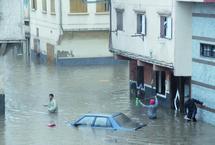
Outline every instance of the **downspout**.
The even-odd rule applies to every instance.
[[[60,44],[62,39],[64,30],[63,31],[62,20],[62,0],[59,0],[59,23],[60,31],[60,35],[58,40],[58,44]]]
[[[110,24],[109,33],[109,51],[111,51],[112,47],[112,1],[111,0],[107,1],[109,2],[110,16],[110,21],[109,24],[110,22],[109,26]]]

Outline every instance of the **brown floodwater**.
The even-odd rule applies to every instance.
[[[13,53],[9,53],[8,55],[0,58],[0,75],[4,76],[4,88],[6,96],[6,111],[5,116],[0,116],[0,145],[146,145],[203,145],[213,144],[215,131],[215,127],[200,121],[196,123],[188,123],[183,120],[183,116],[170,110],[159,107],[157,120],[149,120],[146,115],[146,110],[136,104],[135,99],[130,99],[129,96],[128,64],[112,65],[99,65],[66,67],[60,66],[49,66],[28,61],[23,55],[18,56]],[[99,112],[104,113],[123,112],[137,122],[145,122],[147,126],[137,131],[133,132],[113,131],[100,129],[82,128],[72,128],[65,122],[71,121],[83,114],[88,112]],[[48,103],[48,93],[55,93],[59,109],[57,114],[53,115],[48,114],[47,109],[43,105]],[[57,127],[50,128],[46,125],[51,121],[55,121]]]

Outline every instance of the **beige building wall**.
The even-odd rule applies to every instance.
[[[70,13],[70,0],[55,0],[55,13],[51,13],[50,4],[50,0],[47,0],[47,10],[45,13],[42,8],[42,0],[37,0],[37,10],[32,9],[32,2],[31,5],[31,48],[33,49],[34,45],[33,40],[36,39],[40,39],[40,50],[45,56],[47,53],[47,43],[54,45],[55,58],[60,50],[61,51],[73,52],[75,57],[81,58],[82,57],[94,57],[113,56],[108,50],[108,41],[109,21],[109,12],[99,12],[101,13],[96,12],[96,4],[88,4],[87,13]],[[83,36],[81,35],[86,36],[84,39],[79,36]]]

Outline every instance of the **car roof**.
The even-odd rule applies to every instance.
[[[117,113],[108,114],[102,113],[88,113],[83,116],[95,116],[108,117],[114,117],[120,114],[123,114],[121,112],[117,112]]]

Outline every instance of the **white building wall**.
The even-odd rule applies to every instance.
[[[174,60],[175,58],[174,65],[174,75],[177,76],[191,76],[192,72],[192,3],[189,3],[177,2],[175,8],[175,39],[174,37],[175,44],[175,48]]]
[[[138,54],[155,59],[167,62],[168,63],[173,63],[174,59],[173,60],[174,49],[172,49],[174,45],[174,41],[160,38],[160,15],[157,13],[160,12],[166,11],[171,12],[172,10],[172,5],[171,0],[163,2],[162,0],[154,2],[149,0],[140,1],[136,0],[129,0],[125,1],[121,0],[117,0],[113,1],[113,31],[116,30],[116,13],[115,9],[117,8],[124,9],[124,15],[123,13],[124,23],[124,31],[118,31],[118,33],[113,33],[113,46],[114,48]],[[146,35],[143,40],[139,37],[132,37],[136,32],[137,20],[135,10],[145,12],[146,18]]]
[[[31,27],[31,31],[32,39],[37,38],[44,40],[44,42],[50,43],[54,45],[56,45],[59,39],[60,31],[59,21],[59,17],[57,3],[59,1],[56,1],[56,15],[51,14],[50,9],[50,1],[47,0],[47,11],[45,14],[42,10],[42,1],[38,0],[37,3],[37,10],[32,10],[32,7],[31,10],[30,23]],[[37,35],[37,27],[39,31],[39,38]],[[44,47],[40,48],[44,51],[46,51]],[[33,43],[31,43],[32,45],[33,47]]]
[[[191,13],[188,9],[188,7],[175,8],[176,6],[176,0],[165,0],[165,2],[162,0],[153,1],[149,0],[141,0],[143,1],[135,0],[112,0],[113,4],[112,10],[113,20],[112,22],[113,26],[112,31],[116,31],[116,8],[120,9],[124,9],[123,18],[124,19],[123,26],[123,31],[112,32],[113,44],[113,48],[116,49],[140,55],[149,59],[163,62],[167,64],[173,64],[174,74],[182,76],[191,76],[191,43],[187,41],[190,40],[191,42]],[[171,16],[172,20],[172,39],[168,39],[160,38],[160,15],[164,15],[162,14],[167,14]],[[146,17],[146,35],[143,40],[139,37],[131,37],[136,33],[137,21],[137,16],[134,10],[144,12]],[[176,20],[179,23],[176,27]],[[181,33],[185,31],[187,33]],[[183,61],[179,60],[183,58]],[[185,12],[182,11],[185,10]],[[188,16],[185,15],[188,14]]]
[[[0,40],[23,40],[24,38],[23,21],[23,2],[19,0],[0,0]]]
[[[191,54],[191,46],[192,30],[191,26],[192,24],[191,9],[190,4],[177,2],[174,0],[156,0],[158,1],[144,0],[141,1],[137,0],[113,0],[112,14],[113,18],[112,22],[113,26],[112,31],[116,31],[116,8],[124,10],[123,15],[123,31],[112,32],[113,44],[113,48],[131,53],[142,56],[149,59],[158,61],[163,62],[167,64],[173,64],[174,74],[176,76],[191,76],[191,61],[192,63]],[[160,15],[170,15],[172,19],[172,39],[160,38]],[[135,35],[137,27],[137,13],[134,11],[140,11],[145,13],[146,19],[146,35],[143,41],[140,36],[138,37],[132,37],[132,35]]]

